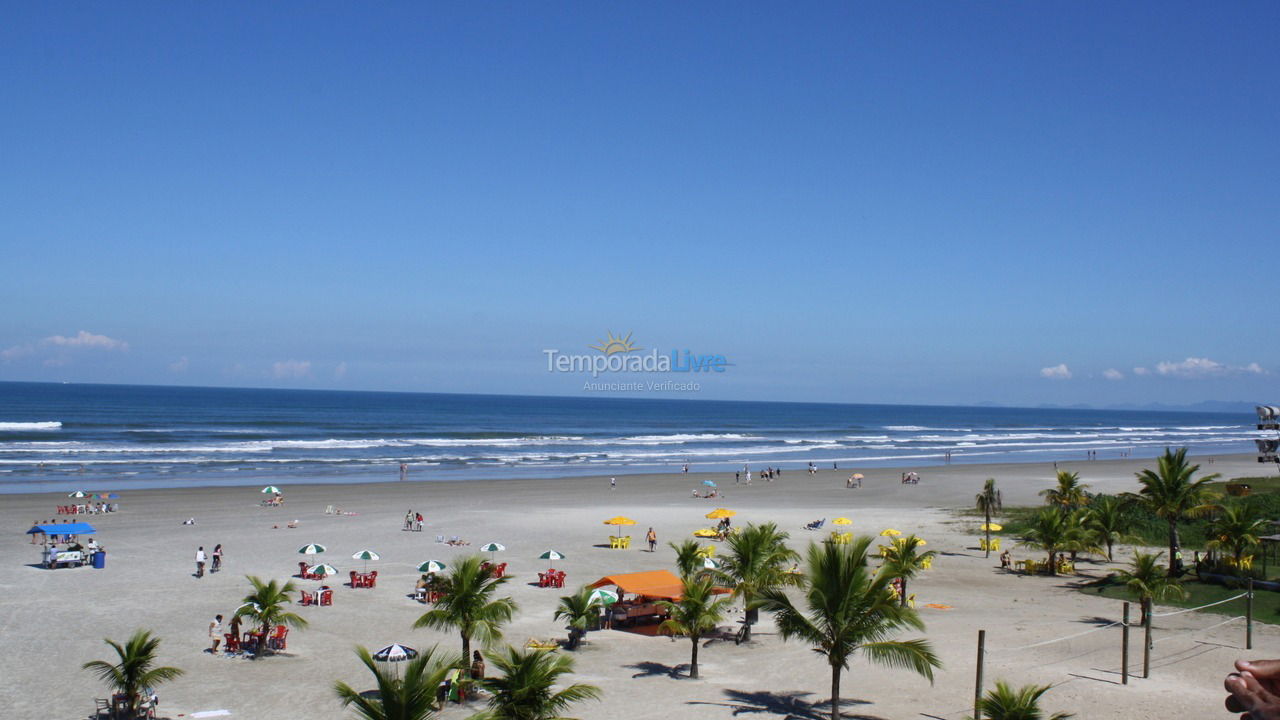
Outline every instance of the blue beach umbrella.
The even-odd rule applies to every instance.
[[[718,486],[717,485],[714,481],[710,480],[704,480],[703,483],[706,486],[714,488]]]

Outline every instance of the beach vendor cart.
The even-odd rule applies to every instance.
[[[78,536],[96,533],[95,529],[88,523],[83,522],[65,523],[37,524],[26,532],[41,539],[41,553],[40,564],[49,569],[55,569],[61,567],[78,567],[91,564],[96,568],[101,569],[105,567],[105,551],[100,548],[88,548],[78,543]]]
[[[682,598],[683,585],[679,577],[667,570],[651,571],[608,575],[590,584],[590,588],[616,587],[619,600],[609,607],[610,617],[613,627],[632,627],[637,625],[658,623],[668,618],[668,611],[657,602],[661,600],[677,602]],[[731,591],[718,587],[715,592],[723,594]]]

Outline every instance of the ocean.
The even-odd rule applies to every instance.
[[[942,463],[947,452],[952,463],[1080,460],[1093,450],[1098,458],[1153,457],[1167,447],[1188,446],[1193,454],[1255,452],[1253,414],[1016,408],[588,398],[21,383],[0,383],[0,493],[186,486],[395,481],[404,462],[410,481],[522,478],[678,471],[687,462],[691,471],[727,472],[774,467],[797,472],[813,462],[820,467],[915,467]]]

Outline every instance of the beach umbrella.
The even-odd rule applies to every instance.
[[[851,477],[854,479],[863,479],[864,475],[860,473],[854,473]]]
[[[326,551],[325,546],[313,543],[305,545],[297,551],[301,554],[311,555],[323,553]]]
[[[372,653],[372,658],[377,661],[384,662],[400,662],[413,659],[419,655],[416,649],[398,644],[393,644]]]
[[[275,486],[267,486],[260,491],[265,494],[280,494],[279,488]]]
[[[702,483],[703,485],[714,488],[718,486],[714,481],[710,480],[703,480]]]
[[[429,560],[417,566],[418,572],[433,573],[444,571],[447,567],[446,563],[434,560]]]
[[[565,559],[565,556],[561,553],[552,549],[550,549],[540,555],[538,559],[543,559],[548,561],[548,567],[550,568],[552,561]]]
[[[712,557],[707,557],[703,559],[702,565],[706,569],[715,570],[720,568],[720,563]]]
[[[832,520],[832,525],[849,525],[854,524],[852,520],[846,517],[839,517]]]
[[[250,609],[256,613],[261,611],[261,607],[256,603],[244,603],[236,609],[236,611],[232,614],[237,615],[241,615],[243,610]]]
[[[365,561],[364,567],[367,572],[367,561],[372,560],[379,560],[380,556],[375,552],[371,550],[365,549],[358,552],[352,555],[352,559],[355,559]]]
[[[1004,528],[1000,525],[995,523],[983,523],[980,528],[980,529],[984,531],[988,531],[997,532],[1002,530]]]
[[[623,516],[616,516],[606,520],[602,524],[617,526],[628,525],[635,525],[637,521]]]
[[[491,561],[493,558],[493,554],[500,551],[505,551],[505,546],[499,543],[491,542],[479,547],[480,551],[491,553]]]
[[[309,569],[309,573],[323,577],[335,575],[339,572],[336,568],[330,565],[321,563],[314,566]]]
[[[613,604],[619,599],[617,593],[601,588],[593,591],[589,596],[589,602],[595,602],[601,605],[606,606]]]
[[[76,491],[69,494],[68,497],[77,498],[83,498],[87,496],[86,492],[80,491]]]
[[[736,516],[736,511],[723,508],[718,508],[705,515],[706,518],[711,519],[718,519]]]
[[[883,537],[896,537],[902,535],[901,531],[892,528],[888,528],[880,532],[879,535]]]

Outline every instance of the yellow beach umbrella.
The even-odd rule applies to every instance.
[[[901,531],[892,528],[888,528],[880,532],[880,536],[885,537],[896,537],[902,535]]]
[[[1000,525],[995,523],[983,523],[980,528],[980,529],[984,531],[988,531],[997,532],[1002,530],[1004,528]]]
[[[832,520],[832,525],[849,525],[854,524],[852,520],[846,517],[839,517]]]
[[[719,519],[736,516],[736,511],[723,508],[718,508],[705,515],[706,518],[711,519]]]
[[[637,521],[623,516],[615,516],[615,517],[605,520],[603,524],[616,526],[629,525],[635,525]]]

